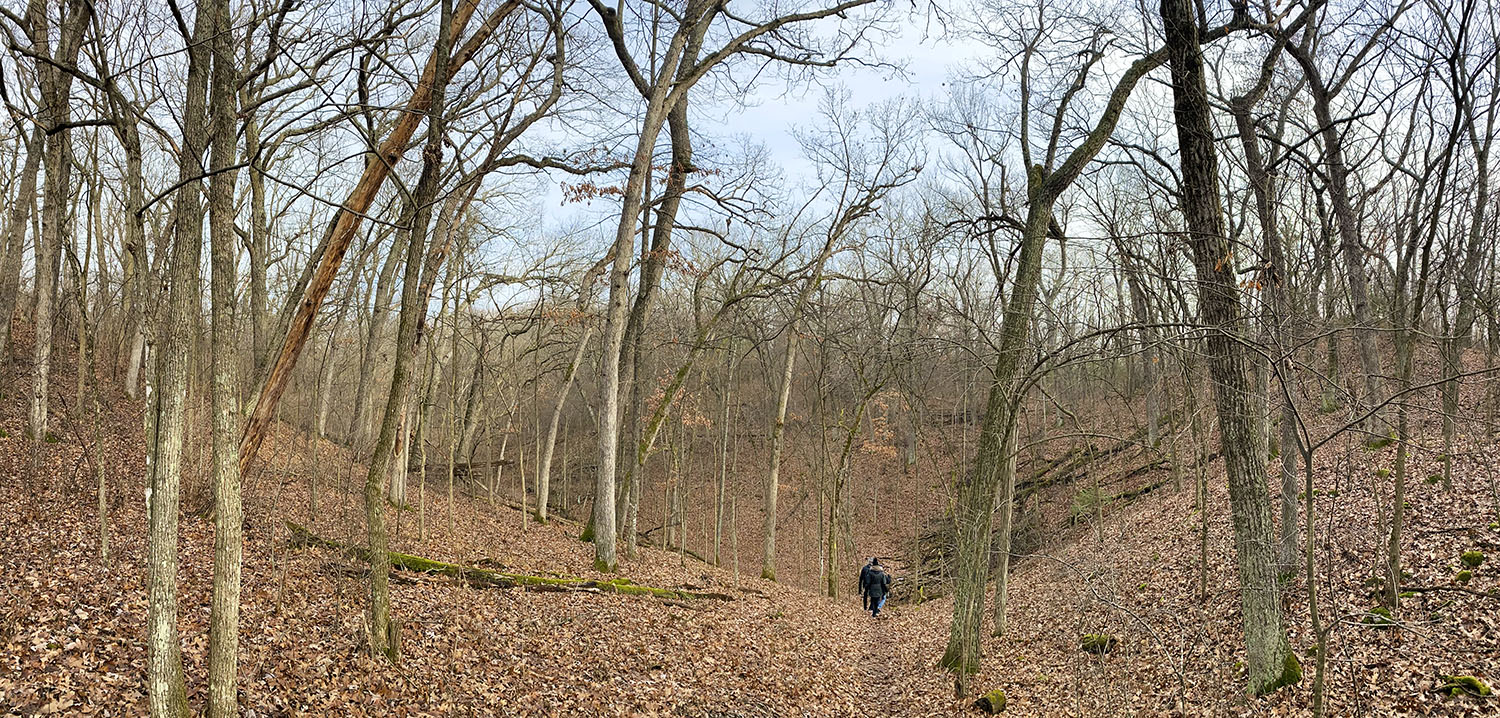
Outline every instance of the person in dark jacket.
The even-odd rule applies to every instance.
[[[872,556],[862,568],[859,574],[858,581],[858,591],[862,599],[862,610],[870,611],[869,596],[866,589],[872,567],[878,564],[878,559]]]
[[[861,572],[860,577],[860,592],[864,600],[865,609],[870,611],[873,617],[877,617],[889,593],[891,581],[891,577],[881,567],[877,558],[871,558],[869,562]]]

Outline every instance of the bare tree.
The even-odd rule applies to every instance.
[[[1160,9],[1171,71],[1182,178],[1181,209],[1187,224],[1187,238],[1197,276],[1199,317],[1206,329],[1205,345],[1219,423],[1221,452],[1228,472],[1240,585],[1240,598],[1250,691],[1260,695],[1301,679],[1301,668],[1290,648],[1283,625],[1270,506],[1264,487],[1265,465],[1257,430],[1241,307],[1229,244],[1220,207],[1217,159],[1199,37],[1199,23],[1188,0],[1161,0]]]

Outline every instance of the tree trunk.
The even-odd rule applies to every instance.
[[[171,264],[170,296],[160,358],[157,363],[155,437],[148,434],[147,459],[149,508],[147,648],[147,687],[151,718],[177,718],[188,714],[177,626],[177,570],[178,514],[189,372],[201,300],[199,277],[203,223],[200,199],[202,162],[206,143],[206,96],[210,70],[209,40],[217,22],[212,11],[198,11],[189,48],[182,145],[178,160],[178,178],[182,185],[175,194]],[[153,399],[148,385],[147,400]]]
[[[380,159],[367,161],[363,174],[341,207],[329,229],[326,249],[321,253],[310,283],[291,320],[287,334],[263,384],[241,440],[240,462],[242,473],[258,450],[288,380],[310,332],[314,318],[335,278],[343,257],[378,191],[398,161],[421,120],[432,114],[439,66],[461,68],[504,18],[521,5],[519,0],[505,0],[484,22],[453,57],[431,54],[421,77],[391,132],[376,151]],[[477,6],[477,0],[460,0],[457,8],[446,14],[440,34],[450,39],[460,36]]]
[[[364,343],[351,419],[346,436],[352,446],[363,445],[370,430],[369,407],[369,395],[374,382],[377,357],[384,357],[380,347],[384,345],[383,338],[387,329],[395,287],[394,277],[410,236],[409,231],[399,231],[394,234],[393,245],[381,267],[376,284],[370,322]]]
[[[211,110],[212,144],[210,163],[209,202],[211,250],[212,350],[212,437],[215,535],[209,645],[208,718],[232,718],[238,715],[237,656],[242,547],[242,518],[237,438],[240,430],[238,344],[234,326],[238,248],[234,224],[237,170],[231,169],[236,159],[236,90],[238,74],[231,48],[232,32],[228,0],[214,0],[199,6],[198,13],[210,13],[214,19],[214,32],[211,39],[213,61]]]
[[[1007,460],[1006,437],[1013,434],[1017,409],[1015,389],[1020,376],[1020,359],[1025,351],[1041,272],[1041,262],[1055,196],[1039,185],[1045,184],[1037,167],[1029,175],[1033,190],[1022,235],[1017,270],[1004,311],[995,368],[973,466],[960,477],[955,509],[957,562],[953,569],[954,605],[949,641],[939,664],[956,672],[959,691],[966,691],[967,674],[978,672],[981,656],[980,638],[992,536],[991,521],[998,487],[1014,481],[1014,476],[1003,476],[1012,463]],[[1003,603],[994,608],[998,616],[1006,610]]]
[[[36,201],[36,185],[46,140],[43,126],[36,125],[26,145],[27,156],[18,181],[18,188],[12,200],[6,222],[3,253],[0,257],[0,362],[9,357],[12,348],[11,341],[12,320],[19,292],[20,274],[29,215]]]
[[[1232,256],[1219,205],[1217,160],[1196,20],[1189,0],[1162,0],[1160,7],[1170,65],[1182,176],[1182,207],[1198,282],[1199,310],[1202,323],[1209,328],[1205,346],[1219,420],[1221,449],[1228,475],[1240,581],[1240,592],[1250,691],[1261,695],[1300,678],[1300,670],[1289,646],[1283,626],[1270,507],[1265,488],[1264,454],[1260,452],[1246,349],[1238,340],[1244,330]]]
[[[996,591],[993,607],[993,617],[992,636],[1003,636],[1007,628],[1008,588],[1008,572],[1012,532],[1013,507],[1015,490],[1015,471],[1017,459],[1016,445],[1017,427],[1013,419],[1011,428],[1005,437],[1001,447],[1002,463],[1000,471],[1000,485],[997,495],[997,504],[995,510],[999,518],[995,546],[997,564],[995,581]],[[1102,500],[1096,504],[1102,506]]]
[[[260,123],[253,110],[248,110],[244,121],[245,147],[244,153],[250,165],[247,175],[250,192],[250,240],[248,250],[251,339],[253,369],[252,378],[263,377],[269,359],[270,343],[270,313],[267,275],[270,258],[269,241],[271,232],[267,209],[267,202],[263,169],[268,160],[261,142]]]
[[[1308,49],[1295,44],[1289,44],[1286,49],[1302,66],[1313,102],[1314,115],[1319,125],[1318,132],[1323,145],[1327,184],[1340,239],[1339,249],[1343,257],[1346,282],[1354,324],[1353,332],[1364,378],[1366,407],[1374,407],[1382,401],[1380,383],[1381,372],[1376,343],[1376,332],[1369,306],[1369,290],[1364,264],[1365,249],[1359,235],[1359,217],[1352,198],[1348,180],[1349,171],[1345,159],[1342,123],[1335,123],[1331,109],[1334,91],[1327,87]],[[1390,430],[1378,412],[1371,415],[1368,427],[1374,441],[1385,437]]]
[[[1246,159],[1246,168],[1255,197],[1255,206],[1261,232],[1267,270],[1260,277],[1270,309],[1262,325],[1268,326],[1268,355],[1278,361],[1255,360],[1258,370],[1262,372],[1257,388],[1262,406],[1270,404],[1270,374],[1277,373],[1278,396],[1276,403],[1280,413],[1281,431],[1279,454],[1281,459],[1280,508],[1281,515],[1278,558],[1281,576],[1295,575],[1300,557],[1298,530],[1298,454],[1290,444],[1296,440],[1296,409],[1292,402],[1291,373],[1293,369],[1292,352],[1298,343],[1290,330],[1292,304],[1288,294],[1289,271],[1276,221],[1274,178],[1267,169],[1268,162],[1262,151],[1251,111],[1269,83],[1272,66],[1268,60],[1260,83],[1247,94],[1231,100],[1230,107]],[[1266,438],[1270,435],[1268,422],[1261,422]],[[1279,46],[1271,51],[1279,56]],[[1276,160],[1274,148],[1271,163]]]
[[[722,399],[721,434],[720,441],[720,465],[717,474],[715,506],[715,518],[713,560],[714,566],[721,566],[721,551],[723,534],[727,476],[729,468],[728,462],[730,443],[729,425],[730,407],[733,390],[733,365],[734,361],[733,338],[731,338],[725,361],[725,375]]]
[[[395,362],[384,417],[369,468],[364,490],[369,550],[371,555],[369,637],[372,653],[383,654],[394,663],[399,658],[399,625],[393,622],[390,615],[388,540],[385,522],[385,500],[383,489],[400,418],[405,415],[410,369],[418,345],[420,316],[425,309],[422,287],[422,256],[431,223],[432,206],[439,190],[445,105],[451,38],[459,32],[473,7],[471,2],[464,2],[456,16],[451,0],[442,0],[438,31],[429,65],[431,84],[418,87],[430,91],[427,103],[430,107],[427,137],[423,150],[423,166],[413,198],[411,233],[405,263]],[[372,160],[368,166],[382,165],[380,161]],[[404,463],[398,470],[407,471]]]
[[[585,326],[562,380],[557,400],[552,412],[538,468],[537,492],[538,492],[536,517],[539,523],[545,524],[548,520],[550,487],[550,470],[561,417],[575,376],[592,333],[592,327]]]
[[[34,244],[34,344],[29,429],[32,440],[32,469],[37,470],[48,427],[49,409],[49,388],[59,256],[69,220],[70,182],[72,162],[69,94],[74,76],[55,65],[70,66],[77,62],[84,27],[88,25],[93,6],[79,0],[69,0],[61,5],[57,28],[60,34],[54,54],[51,43],[53,29],[47,15],[49,2],[30,0],[26,20],[33,51],[37,53],[36,74],[41,93],[40,124],[48,130],[44,145],[45,178],[41,216],[41,230]]]

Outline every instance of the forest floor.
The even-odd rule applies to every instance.
[[[442,577],[397,573],[391,603],[401,626],[401,664],[370,659],[364,641],[365,566],[336,550],[291,547],[287,520],[334,540],[360,542],[362,466],[332,443],[313,446],[283,424],[262,452],[261,468],[247,478],[240,678],[244,716],[752,716],[938,716],[976,714],[936,663],[947,638],[950,600],[892,606],[878,621],[867,617],[851,594],[836,601],[711,565],[645,546],[620,571],[639,583],[728,594],[733,600],[672,601],[594,592],[549,593],[480,588]],[[1291,581],[1284,596],[1292,644],[1308,674],[1300,684],[1263,698],[1246,698],[1232,538],[1222,468],[1210,468],[1205,601],[1198,599],[1201,519],[1190,490],[1163,489],[1115,506],[1013,565],[1009,635],[986,640],[984,664],[972,687],[1007,691],[1010,716],[1244,716],[1309,714],[1313,669],[1304,577]],[[139,405],[112,395],[101,421],[66,419],[67,398],[56,395],[57,442],[43,445],[41,470],[33,470],[24,428],[24,371],[9,371],[0,405],[0,715],[144,716],[145,532]],[[1320,452],[1316,475],[1321,613],[1333,626],[1327,655],[1329,716],[1500,715],[1500,702],[1439,693],[1440,674],[1472,675],[1500,684],[1500,531],[1496,527],[1496,445],[1465,443],[1451,491],[1422,480],[1437,470],[1434,450],[1413,459],[1403,559],[1419,592],[1403,599],[1393,628],[1363,622],[1377,598],[1367,580],[1381,559],[1383,482],[1373,472],[1390,466],[1393,451],[1368,452],[1352,438]],[[446,487],[427,486],[423,511],[394,511],[393,550],[522,573],[600,578],[573,522],[538,525],[510,506],[459,495],[450,520]],[[190,701],[203,706],[213,552],[204,480],[186,478],[180,539],[179,622]],[[95,438],[109,484],[110,559],[100,561]],[[1085,633],[1111,633],[1120,646],[1104,656],[1078,650]],[[1475,549],[1487,555],[1467,583],[1456,582],[1461,553]],[[206,452],[199,436],[189,449]]]

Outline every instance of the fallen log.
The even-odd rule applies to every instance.
[[[411,572],[449,577],[477,587],[514,588],[533,591],[611,593],[680,601],[706,599],[732,601],[733,597],[727,594],[655,587],[637,584],[626,578],[599,580],[563,576],[549,577],[506,572],[438,561],[414,555],[391,551],[387,553],[393,568]],[[286,525],[291,532],[290,543],[296,547],[312,546],[340,551],[362,561],[369,561],[368,548],[345,544],[317,536],[295,522],[287,521]]]

